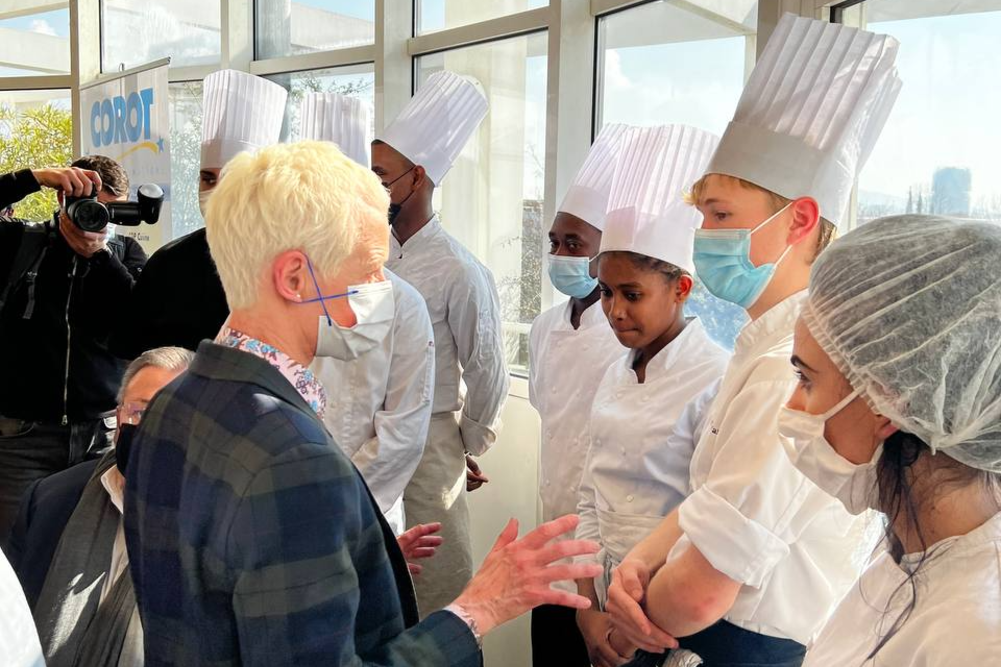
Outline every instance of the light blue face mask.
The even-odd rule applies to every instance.
[[[778,265],[793,247],[789,246],[775,262],[755,267],[749,257],[752,234],[761,229],[787,209],[788,204],[753,229],[740,229],[696,230],[693,257],[697,276],[714,296],[747,309],[755,303],[764,291],[772,278]]]
[[[587,257],[563,256],[550,254],[548,258],[548,273],[553,286],[562,293],[573,298],[583,299],[591,294],[597,286],[598,280],[590,275],[590,264],[592,260]]]

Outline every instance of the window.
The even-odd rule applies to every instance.
[[[198,203],[199,178],[201,150],[202,102],[202,82],[196,81],[171,83],[168,88],[171,120],[171,215],[174,239],[204,226]]]
[[[375,76],[373,63],[359,65],[313,70],[283,74],[271,75],[267,78],[281,85],[289,91],[285,120],[281,137],[281,141],[295,141],[299,140],[299,108],[303,95],[308,92],[334,92],[361,98],[374,108],[374,86]]]
[[[434,72],[444,69],[475,78],[483,86],[489,101],[489,113],[435,193],[435,201],[443,226],[492,270],[500,296],[508,359],[512,370],[524,370],[528,363],[528,334],[531,322],[540,313],[544,239],[549,223],[543,219],[547,62],[547,33],[537,33],[419,57],[418,62],[418,84]]]
[[[22,169],[69,165],[72,151],[70,96],[69,90],[32,90],[28,91],[0,91],[0,174]],[[35,221],[49,220],[57,206],[56,196],[54,190],[46,189],[14,204],[14,215],[19,218]]]
[[[1001,104],[1001,89],[988,83],[990,74],[1001,70],[1001,52],[997,47],[997,35],[1001,33],[1001,0],[971,3],[930,0],[919,3],[877,0],[834,9],[834,18],[850,25],[895,36],[901,44],[896,62],[903,85],[884,130],[858,180],[855,224],[862,224],[876,217],[905,213],[937,214],[1001,222],[1001,170],[997,158],[997,149],[1001,144],[1001,127],[997,123],[996,110]]]
[[[690,124],[721,135],[732,116],[747,77],[753,67],[756,47],[757,0],[736,0],[732,2],[676,2],[662,0],[640,5],[599,18],[598,27],[599,44],[596,88],[596,127],[613,122],[644,126],[668,123]],[[688,313],[701,317],[711,337],[731,350],[746,316],[742,308],[715,298],[698,282],[687,306]]]
[[[169,56],[173,67],[218,64],[221,52],[220,29],[221,17],[220,0],[102,0],[102,70],[106,72],[117,71],[120,66],[130,68]]]
[[[256,0],[255,24],[256,42],[256,58],[263,59],[372,44],[374,40],[375,0],[303,0],[290,2],[286,0]]]
[[[467,25],[527,10],[548,6],[548,0],[416,0],[416,5],[418,33],[425,33]]]
[[[0,76],[34,76],[52,74],[65,74],[70,72],[69,15],[68,9],[7,18],[0,2]]]

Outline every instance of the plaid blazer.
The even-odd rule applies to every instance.
[[[412,585],[401,551],[361,477],[299,394],[275,368],[255,355],[203,341],[190,370],[161,391],[150,406],[134,439],[126,477],[125,532],[137,602],[144,627],[146,665],[326,665],[447,665],[479,667],[483,660],[472,633],[458,617],[441,610],[418,624]],[[328,388],[336,401],[338,387]]]

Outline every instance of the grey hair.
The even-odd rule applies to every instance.
[[[174,371],[185,371],[194,359],[194,353],[184,348],[173,346],[156,348],[146,351],[129,364],[124,373],[116,401],[121,404],[128,386],[139,372],[148,367],[154,367]]]

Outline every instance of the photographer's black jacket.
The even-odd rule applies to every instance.
[[[35,304],[29,319],[24,319],[29,293],[24,279],[9,293],[0,316],[0,415],[33,421],[57,422],[95,419],[114,408],[125,362],[109,353],[109,338],[122,317],[127,319],[131,290],[147,259],[139,243],[128,237],[109,238],[108,248],[87,259],[74,253],[53,223],[49,225],[47,250],[39,266],[35,287]],[[28,221],[0,217],[0,293],[6,286]],[[0,176],[0,209],[40,189],[29,170]]]

